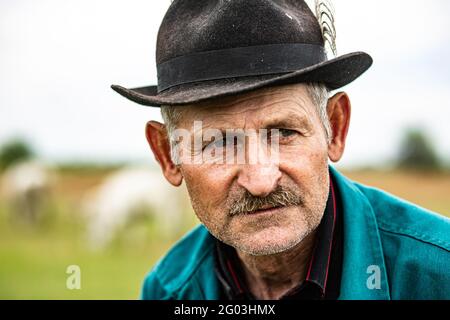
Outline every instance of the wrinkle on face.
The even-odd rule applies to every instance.
[[[279,147],[280,161],[273,168],[273,175],[281,175],[278,185],[289,186],[302,194],[305,200],[304,205],[285,209],[282,214],[265,217],[250,217],[240,216],[228,217],[227,203],[233,198],[238,199],[247,190],[266,190],[273,177],[262,179],[268,168],[261,164],[254,166],[250,164],[225,164],[203,163],[199,165],[181,164],[181,171],[186,183],[194,210],[200,220],[212,234],[231,246],[245,250],[257,252],[271,252],[292,245],[312,232],[321,219],[328,194],[328,183],[327,144],[323,138],[322,125],[314,104],[309,96],[304,84],[269,88],[242,95],[220,99],[190,106],[184,108],[180,126],[190,130],[194,121],[202,121],[202,130],[216,129],[222,132],[228,129],[258,130],[263,129],[285,129],[297,131],[294,142],[285,143]]]
[[[243,97],[227,97],[222,100],[214,100],[210,102],[204,102],[198,105],[186,106],[183,111],[183,118],[178,127],[191,131],[195,137],[200,135],[202,130],[216,129],[224,133],[228,129],[242,129],[246,130],[253,129],[272,129],[283,128],[287,129],[298,130],[306,136],[313,135],[315,126],[314,123],[320,121],[315,108],[311,108],[312,102],[304,84],[297,84],[289,86],[270,88],[248,94]],[[194,121],[202,121],[202,126],[201,130],[193,130]]]

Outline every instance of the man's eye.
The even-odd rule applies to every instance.
[[[202,150],[204,150],[212,148],[222,148],[224,145],[225,141],[222,139],[218,140],[214,140],[204,145]]]
[[[290,137],[297,134],[297,132],[293,130],[287,129],[279,129],[279,133],[281,137],[285,138]]]
[[[215,148],[215,149],[227,147],[227,148],[235,145],[238,143],[237,139],[233,137],[234,138],[228,138],[228,137],[224,139],[215,140],[207,144],[203,147],[203,150],[211,148]]]

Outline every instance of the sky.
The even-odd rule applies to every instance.
[[[48,161],[153,161],[144,133],[145,123],[153,119],[160,120],[159,109],[133,104],[110,89],[111,83],[131,87],[156,84],[155,49],[157,32],[170,0],[132,0],[128,1],[104,0],[18,0],[12,1],[0,0],[0,145],[13,137],[22,137],[30,141],[40,156]],[[345,154],[339,166],[344,167],[365,166],[382,164],[394,159],[403,133],[407,128],[418,127],[426,130],[442,157],[450,159],[450,78],[450,18],[450,0],[420,0],[335,0],[338,55],[358,50],[368,52],[374,59],[374,66],[355,82],[340,90],[348,93],[352,102],[352,120]]]

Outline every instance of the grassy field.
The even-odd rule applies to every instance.
[[[32,225],[11,218],[9,207],[0,200],[0,299],[138,299],[143,278],[158,258],[165,253],[181,234],[175,235],[172,240],[162,240],[155,231],[157,227],[150,218],[138,218],[128,224],[105,250],[95,251],[89,249],[86,239],[86,231],[85,222],[78,209],[81,200],[86,191],[100,183],[108,171],[91,172],[87,171],[65,171],[60,174],[56,185],[51,191],[51,196],[46,206],[45,217],[41,218],[37,224]],[[71,265],[78,265],[81,270],[81,290],[70,290],[66,289],[67,269]],[[191,228],[195,222],[186,225],[183,232]]]
[[[151,236],[151,229],[152,221],[137,221],[127,226],[108,248],[99,252],[90,250],[84,238],[84,228],[80,219],[75,216],[61,216],[60,213],[69,214],[68,210],[64,207],[65,211],[55,212],[49,221],[42,222],[37,226],[31,226],[21,223],[8,221],[6,215],[2,214],[0,226],[0,299],[130,299],[138,298],[142,278],[158,257],[169,248],[172,242],[159,239]],[[67,290],[66,285],[67,276],[66,271],[69,265],[78,265],[81,269],[81,290]]]
[[[139,295],[142,279],[156,261],[173,243],[181,235],[176,235],[173,240],[162,240],[155,231],[155,223],[150,219],[135,220],[126,227],[106,250],[95,252],[89,250],[84,239],[84,222],[77,209],[77,204],[85,191],[99,183],[107,172],[64,172],[52,192],[52,196],[47,206],[47,215],[36,225],[31,225],[12,219],[8,213],[8,208],[4,202],[0,202],[0,299],[136,299]],[[397,172],[360,171],[362,172],[346,172],[346,175],[360,182],[381,188],[427,208],[450,216],[450,174],[425,175]],[[70,290],[66,288],[66,270],[69,265],[78,265],[81,269],[81,290]],[[185,231],[193,226],[194,221],[186,225]]]

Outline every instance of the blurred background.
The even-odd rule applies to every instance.
[[[137,299],[142,280],[151,267],[181,235],[198,223],[190,207],[184,188],[175,189],[162,179],[144,136],[145,122],[151,119],[161,120],[158,109],[138,106],[114,93],[109,87],[114,83],[131,87],[156,84],[155,49],[157,29],[171,1],[130,0],[126,2],[113,0],[18,0],[14,1],[0,0],[0,299]],[[418,1],[404,0],[335,0],[339,54],[361,50],[370,53],[375,61],[372,69],[357,81],[345,88],[352,100],[353,114],[345,158],[336,166],[351,178],[380,188],[444,215],[450,216],[450,125],[450,60],[450,2],[443,0]],[[66,285],[67,267],[75,264],[81,269],[81,290],[69,290]]]

